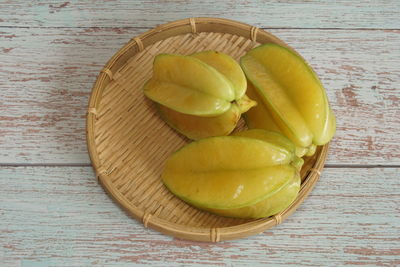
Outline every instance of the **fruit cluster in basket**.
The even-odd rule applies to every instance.
[[[188,203],[201,209],[224,216],[244,218],[260,218],[277,214],[289,206],[297,196],[300,188],[300,170],[304,162],[301,157],[314,155],[317,146],[327,144],[335,133],[335,118],[320,80],[310,66],[299,56],[289,49],[275,44],[264,44],[249,51],[240,61],[240,65],[228,55],[214,51],[205,51],[187,56],[170,54],[160,54],[154,59],[153,76],[143,87],[145,95],[155,102],[160,115],[168,125],[194,141],[171,155],[166,162],[162,176],[162,180],[172,193]],[[250,129],[232,134],[242,114]]]

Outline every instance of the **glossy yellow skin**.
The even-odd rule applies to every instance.
[[[219,71],[222,74],[232,83],[235,93],[235,99],[237,100],[243,97],[246,91],[247,85],[247,81],[245,76],[239,64],[231,57],[223,53],[215,51],[203,51],[190,55],[200,60]]]
[[[236,136],[240,136],[252,138],[257,139],[277,145],[285,148],[289,152],[294,154],[295,152],[295,145],[286,137],[279,133],[272,131],[266,131],[262,129],[252,129],[244,131],[238,132],[237,132],[232,135]]]
[[[251,129],[245,131],[237,132],[232,135],[236,136],[240,136],[252,138],[257,139],[277,145],[283,147],[288,151],[294,155],[291,165],[295,167],[299,172],[305,160],[296,155],[296,147],[288,138],[281,134],[277,132],[271,131],[267,131],[263,129]],[[314,150],[312,153],[315,153],[315,148]]]
[[[208,211],[219,215],[228,217],[245,218],[250,218],[254,219],[267,217],[278,213],[285,209],[294,201],[297,196],[300,189],[301,183],[300,175],[297,173],[288,184],[282,187],[281,189],[271,196],[252,205],[234,209],[205,209]]]
[[[266,210],[280,209],[276,204],[267,208],[272,202],[267,202],[255,209],[250,207],[273,196],[292,182],[298,171],[295,167],[291,165],[295,156],[292,151],[288,151],[285,147],[259,139],[241,136],[222,136],[203,139],[189,144],[173,154],[167,161],[162,176],[163,183],[176,195],[185,201],[197,207],[209,210],[218,214],[237,217],[258,217],[266,216]],[[246,207],[260,212],[253,212],[249,215],[248,209],[242,209]]]
[[[247,124],[250,129],[262,129],[279,133],[286,136],[288,138],[294,143],[297,140],[295,136],[285,127],[280,128],[275,122],[262,100],[255,90],[255,89],[249,81],[248,86],[247,93],[253,100],[257,101],[257,105],[244,114],[244,118]],[[298,157],[302,157],[308,153],[310,156],[309,149],[313,144],[312,144],[307,147],[302,147],[298,145],[295,145],[295,152]]]
[[[317,146],[315,144],[311,144],[308,148],[306,154],[305,152],[305,156],[311,156],[315,154]]]
[[[208,137],[228,135],[232,132],[240,118],[241,114],[239,107],[235,104],[232,104],[229,110],[221,115],[214,117],[205,117],[190,115],[178,112],[161,105],[157,105],[158,110],[160,115],[167,124],[174,129],[189,138],[189,139],[196,140]]]
[[[182,113],[200,116],[215,116],[220,115],[227,111],[231,106],[231,101],[235,100],[235,91],[231,82],[223,75],[214,68],[206,64],[202,61],[193,57],[169,54],[161,54],[155,57],[153,68],[153,77],[145,84],[143,89],[146,96],[158,103]]]
[[[166,123],[177,131],[189,138],[189,139],[196,140],[209,137],[228,135],[234,130],[242,114],[257,104],[256,102],[250,99],[245,94],[239,101],[232,103],[230,109],[221,115],[213,117],[205,117],[190,115],[178,112],[161,105],[157,105],[160,115]]]
[[[311,144],[322,145],[328,142],[333,136],[335,132],[335,119],[333,113],[330,109],[324,88],[315,73],[307,64],[303,59],[288,49],[275,44],[266,44],[251,50],[241,59],[241,66],[250,82],[252,83],[259,98],[268,114],[267,122],[261,122],[261,114],[266,113],[260,108],[247,116],[248,122],[252,124],[250,121],[257,120],[254,124],[269,124],[269,121],[273,121],[274,126],[267,126],[261,128],[277,128],[299,147],[308,148]],[[250,93],[248,93],[250,97],[254,96]]]
[[[162,105],[157,105],[159,113],[166,123],[179,132],[189,138],[195,140],[208,137],[226,135],[230,134],[236,126],[242,114],[252,107],[256,105],[256,102],[248,98],[245,94],[247,87],[247,81],[244,74],[239,65],[233,58],[225,54],[213,51],[206,51],[193,54],[190,56],[205,63],[211,68],[220,73],[228,80],[234,89],[235,101],[229,104],[230,108],[221,114],[216,116],[201,116],[192,110],[190,112],[179,110],[173,105],[167,105],[166,102]],[[184,88],[180,91],[168,89],[158,86],[157,88],[153,88],[153,91],[159,89],[163,91],[156,94],[162,94],[165,100],[170,100],[176,103],[176,98],[180,99],[184,94],[189,93],[194,97],[193,92]],[[200,96],[195,96],[198,97],[197,103],[187,107],[189,109],[194,108],[198,108],[200,104],[203,108],[205,105],[214,106],[220,103],[220,99],[208,98],[203,98]],[[168,92],[173,92],[172,96],[164,97]],[[205,99],[205,103],[200,103],[200,99]],[[220,107],[225,107],[225,101]]]

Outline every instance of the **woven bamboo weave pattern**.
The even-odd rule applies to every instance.
[[[234,25],[231,32],[227,32],[229,21],[218,26],[221,20],[213,21],[214,31],[202,31],[202,25],[195,22],[202,21],[205,26],[207,19],[200,20],[196,18],[175,22],[178,29],[170,35],[159,31],[160,39],[153,38],[153,42],[149,44],[146,40],[146,36],[132,38],[129,44],[120,50],[120,56],[112,59],[102,71],[93,90],[88,112],[88,147],[94,167],[103,186],[129,213],[140,220],[144,225],[178,237],[204,241],[219,241],[238,238],[257,233],[281,222],[299,205],[314,185],[323,166],[327,151],[327,146],[318,149],[313,157],[307,159],[302,171],[302,188],[298,198],[289,208],[275,217],[258,220],[247,220],[222,217],[198,210],[172,195],[162,183],[160,177],[164,163],[169,155],[190,141],[167,126],[158,115],[154,104],[143,95],[142,86],[152,75],[153,58],[160,53],[173,53],[187,55],[199,51],[214,50],[228,54],[237,60],[249,50],[260,44],[252,40],[261,40],[263,31],[248,25],[248,35],[234,34]],[[165,29],[172,29],[175,23],[164,25]],[[237,128],[245,128],[242,120]],[[319,172],[308,172],[312,167]],[[271,41],[275,41],[275,37],[271,37]]]

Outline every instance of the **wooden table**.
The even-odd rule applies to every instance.
[[[393,266],[400,265],[400,6],[398,0],[376,1],[209,1],[68,1],[11,1],[0,1],[0,266],[88,266],[146,264],[158,266],[204,264],[208,265],[287,264],[318,266],[365,265]],[[127,215],[109,198],[98,184],[90,164],[85,141],[85,118],[91,87],[102,66],[120,47],[134,36],[160,24],[181,18],[198,16],[224,17],[245,22],[270,31],[298,50],[313,66],[323,82],[338,120],[337,131],[323,175],[311,195],[293,215],[281,225],[258,235],[241,240],[219,243],[196,243],[172,238],[149,229]]]

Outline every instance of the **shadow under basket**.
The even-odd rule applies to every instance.
[[[158,115],[154,104],[144,96],[142,89],[143,83],[151,77],[153,60],[158,53],[189,54],[205,50],[214,50],[228,54],[237,60],[252,48],[264,43],[275,43],[288,47],[285,43],[269,33],[249,25],[229,20],[216,18],[190,18],[169,23],[158,27],[132,39],[111,58],[99,75],[91,93],[87,118],[87,140],[90,157],[97,176],[104,189],[131,215],[143,223],[143,225],[175,237],[192,240],[216,242],[241,238],[259,233],[280,223],[292,213],[303,202],[318,180],[328,152],[328,145],[319,147],[313,157],[306,158],[301,172],[302,182],[300,193],[294,202],[286,209],[280,213],[270,217],[261,219],[241,219],[221,217],[195,208],[180,200],[167,190],[160,178],[164,163],[169,155],[191,141],[170,128]],[[244,122],[240,120],[241,128],[245,127]]]

